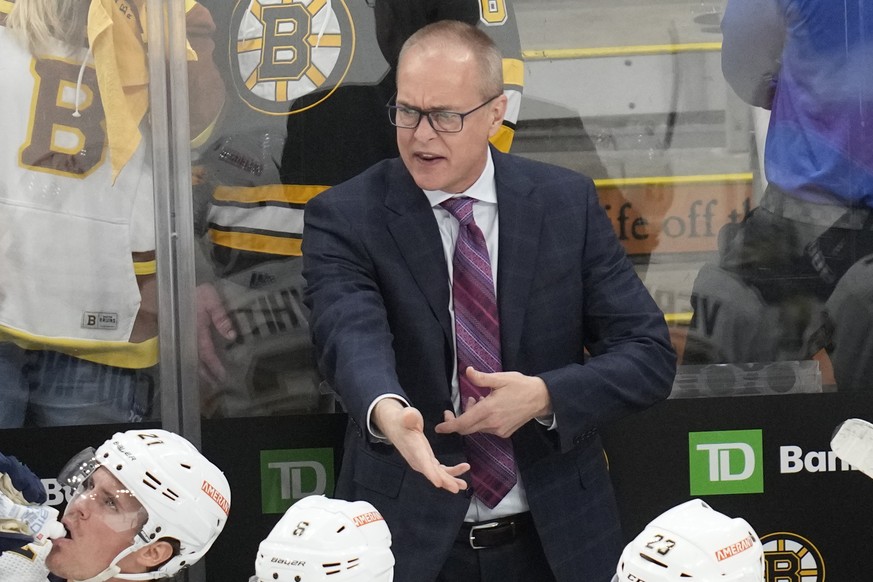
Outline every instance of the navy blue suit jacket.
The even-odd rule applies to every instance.
[[[633,270],[601,207],[591,180],[575,172],[492,150],[499,212],[498,291],[503,369],[542,377],[549,391],[558,428],[550,431],[534,419],[511,436],[532,514],[550,564],[559,581],[609,581],[623,546],[615,501],[597,428],[650,405],[669,395],[676,361],[662,314]],[[306,206],[303,253],[311,327],[321,368],[341,396],[350,418],[336,496],[367,500],[380,510],[392,531],[397,581],[433,581],[443,564],[470,502],[467,496],[439,490],[411,468],[390,445],[373,442],[366,428],[366,410],[376,397],[389,392],[404,397],[423,414],[426,434],[440,462],[450,466],[464,460],[460,436],[435,434],[444,410],[452,410],[450,387],[454,358],[447,266],[437,224],[429,203],[399,159],[383,161],[360,175],[314,198]]]

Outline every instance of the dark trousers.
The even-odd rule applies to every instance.
[[[530,527],[512,541],[504,545],[482,549],[473,549],[463,535],[455,542],[447,560],[437,579],[437,582],[551,582],[555,580],[544,554],[541,542],[534,528]]]

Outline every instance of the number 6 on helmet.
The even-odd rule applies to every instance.
[[[391,534],[381,514],[365,500],[352,502],[318,496],[309,496],[299,501],[289,508],[267,537],[260,545],[255,564],[256,575],[249,582],[291,582],[300,581],[313,582],[319,580],[335,582],[393,582],[394,557],[390,549]]]

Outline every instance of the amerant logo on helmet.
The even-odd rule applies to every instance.
[[[740,541],[718,550],[714,553],[717,559],[719,561],[732,557],[753,547],[755,540],[751,535]]]
[[[379,512],[375,511],[371,511],[354,517],[353,521],[358,528],[364,525],[378,521],[382,521],[384,519]]]
[[[211,484],[204,480],[200,489],[209,497],[216,502],[227,516],[229,513],[229,501]]]

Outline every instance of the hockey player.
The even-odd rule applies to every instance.
[[[764,582],[763,546],[753,528],[742,518],[730,518],[716,511],[698,498],[672,508],[654,519],[625,549],[620,559],[612,582],[683,582],[688,579],[700,582]]]
[[[263,3],[258,0],[232,3],[203,0],[223,30],[229,29],[228,74],[233,96],[218,139],[199,159],[200,218],[197,223],[212,263],[198,271],[198,330],[201,378],[207,387],[204,400],[207,415],[232,416],[329,411],[331,403],[312,358],[299,257],[305,203],[320,192],[354,176],[381,159],[398,156],[396,138],[385,108],[395,93],[393,66],[402,42],[416,30],[435,20],[454,19],[479,24],[497,43],[504,55],[504,87],[508,100],[506,120],[492,142],[503,151],[510,149],[520,108],[523,77],[520,42],[514,13],[508,0],[481,2],[474,0],[399,0]],[[273,35],[277,22],[295,22],[283,34]]]
[[[85,582],[158,579],[168,577],[197,562],[208,550],[224,527],[230,509],[230,489],[224,474],[185,439],[171,432],[155,429],[118,432],[97,449],[87,449],[72,459],[61,472],[58,481],[75,489],[61,520],[67,534],[52,540],[44,538],[0,554],[0,581],[37,582],[63,580]]]
[[[365,500],[352,502],[318,496],[309,496],[295,503],[284,515],[260,545],[255,562],[256,574],[248,582],[293,582],[297,581],[366,582],[392,582],[394,559],[391,550],[391,534],[381,514]]]
[[[0,347],[0,429],[32,425],[55,425],[139,421],[149,405],[154,382],[150,370],[157,362],[157,315],[155,281],[155,248],[151,137],[148,124],[148,74],[144,0],[20,0],[0,3],[0,44],[4,57],[0,86],[8,101],[0,122]],[[224,100],[224,85],[212,59],[214,25],[208,12],[193,0],[186,0],[192,135],[203,141]]]

